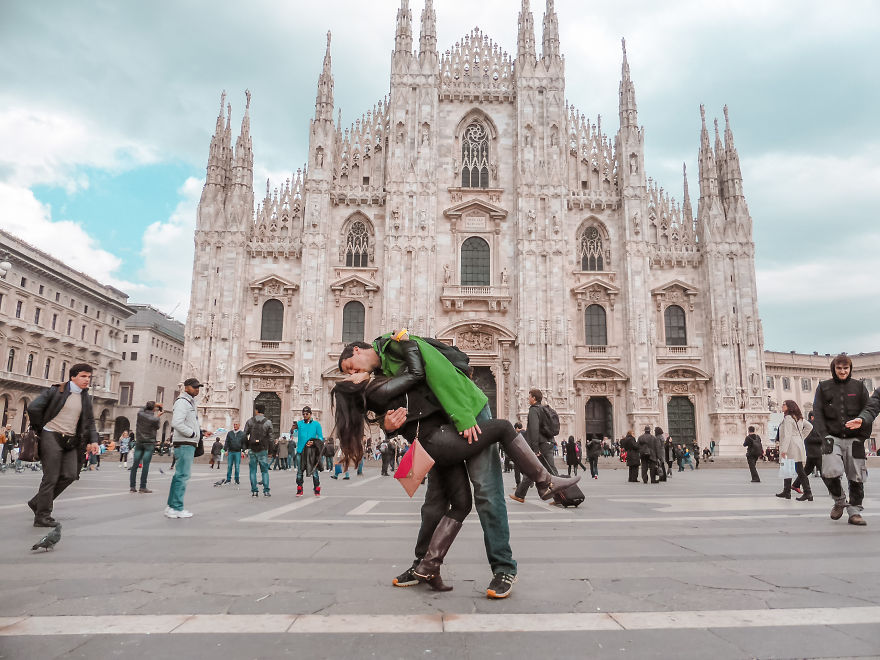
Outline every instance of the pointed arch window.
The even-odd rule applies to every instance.
[[[355,301],[350,301],[344,306],[343,311],[342,343],[346,344],[357,341],[364,341],[365,329],[365,309],[362,303]]]
[[[684,310],[679,305],[670,305],[664,312],[666,346],[687,346],[687,340],[686,319]]]
[[[592,304],[585,309],[585,343],[589,346],[603,346],[607,345],[607,322],[605,308],[597,304]]]
[[[345,258],[345,265],[348,267],[363,268],[368,266],[369,238],[369,234],[363,221],[355,221],[351,226],[346,239]]]
[[[601,235],[597,227],[587,227],[582,234],[579,248],[581,261],[581,271],[603,271],[605,266],[604,259],[603,243]]]
[[[489,188],[489,145],[488,132],[485,126],[479,122],[475,121],[467,126],[462,136],[462,188]]]
[[[261,330],[261,341],[282,341],[283,325],[284,306],[278,299],[270,299],[265,302],[262,309]]]
[[[490,249],[488,243],[481,237],[470,237],[462,243],[461,254],[461,286],[490,286]]]
[[[16,353],[15,349],[10,349],[8,355],[7,365],[6,369],[8,372],[12,372],[14,367],[15,359],[15,355]]]

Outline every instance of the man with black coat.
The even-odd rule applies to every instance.
[[[852,361],[847,355],[842,354],[835,357],[831,364],[832,378],[820,382],[816,390],[813,406],[815,431],[820,439],[831,438],[830,453],[825,453],[823,460],[822,477],[834,502],[830,515],[833,520],[839,520],[846,509],[849,524],[860,526],[867,525],[861,515],[865,481],[867,477],[865,441],[871,434],[872,424],[860,416],[868,401],[868,392],[860,381],[852,379]],[[845,474],[849,483],[849,502],[843,493],[841,478]]]
[[[745,439],[743,445],[747,450],[746,455],[749,468],[751,475],[751,483],[761,483],[760,477],[757,471],[756,466],[757,461],[763,454],[762,442],[760,436],[756,434],[754,426],[748,426],[749,433]]]
[[[637,440],[631,432],[628,432],[620,443],[620,449],[626,452],[626,464],[628,468],[628,483],[638,483],[638,471],[640,462],[639,447]]]
[[[537,389],[530,389],[528,399],[529,409],[525,432],[525,438],[529,446],[542,461],[549,472],[555,476],[559,476],[555,467],[554,452],[554,437],[545,435],[542,431],[542,420],[545,413],[542,409],[543,393]],[[527,493],[534,482],[524,475],[510,498],[522,504]]]
[[[153,492],[147,486],[147,481],[150,463],[156,446],[156,436],[160,422],[160,416],[163,411],[162,405],[152,401],[147,401],[144,407],[138,411],[136,419],[136,430],[133,454],[133,463],[130,469],[130,493],[139,492],[147,495]],[[136,491],[138,465],[142,465],[140,480],[140,489]]]
[[[272,443],[273,426],[271,421],[264,416],[264,406],[260,403],[254,403],[255,415],[246,422],[244,430],[244,444],[249,452],[249,472],[252,497],[259,497],[256,474],[258,465],[261,471],[262,477],[263,493],[265,497],[270,497],[268,451]]]
[[[91,396],[87,393],[93,371],[91,365],[80,363],[72,366],[69,371],[69,381],[49,387],[28,406],[28,414],[32,428],[40,435],[40,456],[43,470],[41,483],[38,491],[28,503],[35,516],[34,527],[55,527],[58,523],[51,516],[54,500],[74,481],[78,479],[87,444],[99,442],[94,419]]]
[[[642,483],[648,484],[649,473],[651,483],[658,483],[656,467],[654,461],[654,447],[655,437],[651,432],[650,426],[645,426],[643,434],[637,439],[639,455],[641,466]]]
[[[665,440],[663,430],[659,427],[655,427],[654,432],[653,457],[655,464],[655,468],[657,472],[659,481],[666,481],[667,475],[664,457],[664,444]]]
[[[233,475],[233,465],[234,467],[234,476],[236,485],[240,485],[240,467],[243,447],[245,436],[244,431],[240,430],[240,426],[239,422],[233,422],[233,431],[228,431],[225,439],[224,448],[227,453],[227,474],[224,483],[229,484]]]

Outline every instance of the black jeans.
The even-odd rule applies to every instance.
[[[800,461],[795,461],[795,468],[798,481],[800,482],[803,488],[803,495],[811,495],[811,488],[808,476],[807,475],[804,470],[804,464]],[[792,479],[785,479],[784,484],[783,493],[790,494],[792,486]]]
[[[638,483],[638,479],[639,465],[637,464],[635,465],[629,465],[628,468],[629,473],[628,478],[628,482]]]
[[[641,474],[643,483],[648,483],[648,478],[650,475],[650,480],[653,484],[657,482],[657,469],[652,459],[643,457],[641,459]]]
[[[539,447],[541,457],[545,466],[553,475],[558,475],[554,462],[555,458],[552,443],[548,442],[540,442]],[[523,475],[515,491],[515,495],[520,498],[524,498],[530,488],[535,483],[530,479]]]
[[[51,515],[54,501],[78,476],[78,465],[77,454],[79,448],[63,450],[58,442],[55,433],[45,430],[41,433],[40,444],[40,455],[42,467],[42,478],[38,491],[29,503],[35,512],[35,517],[39,518]]]
[[[805,475],[809,476],[813,471],[817,467],[821,474],[822,464],[822,457],[821,455],[817,457],[810,457],[809,455],[804,463],[803,470]],[[791,487],[796,488],[801,486],[801,478],[799,474],[797,478],[793,483]]]
[[[591,476],[598,476],[598,457],[592,457],[588,458],[590,469]]]
[[[756,469],[756,465],[758,458],[756,455],[751,454],[747,454],[747,460],[749,468],[751,475],[751,480],[754,482],[760,482],[760,477]]]

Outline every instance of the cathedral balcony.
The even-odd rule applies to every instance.
[[[294,355],[294,346],[293,342],[285,341],[273,341],[249,340],[247,348],[247,356],[250,358],[274,358],[291,359]]]
[[[385,191],[384,186],[366,185],[358,186],[335,186],[331,193],[331,199],[333,204],[337,206],[383,205],[385,201]]]
[[[511,301],[511,294],[508,286],[466,286],[445,284],[443,288],[440,298],[445,310],[470,311],[482,311],[506,313]]]
[[[615,362],[621,360],[621,352],[619,346],[601,345],[575,345],[573,358],[577,362],[584,362],[588,361],[592,363]]]
[[[700,360],[702,357],[702,349],[698,346],[677,346],[661,345],[656,347],[656,353],[658,362],[671,362],[683,360]]]
[[[598,190],[580,190],[569,192],[568,209],[581,209],[600,210],[610,209],[614,210],[618,208],[620,204],[620,196],[610,191]]]

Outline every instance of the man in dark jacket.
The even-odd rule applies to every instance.
[[[664,460],[664,444],[665,440],[663,430],[659,427],[655,427],[654,432],[653,457],[659,481],[666,481],[667,476],[665,463]]]
[[[757,461],[763,453],[762,443],[760,436],[756,434],[754,426],[748,426],[749,433],[745,439],[743,445],[747,450],[746,455],[749,468],[751,475],[751,483],[761,483],[760,477],[757,471],[756,466]]]
[[[152,401],[147,401],[143,409],[138,411],[136,421],[136,430],[133,454],[133,462],[130,472],[130,493],[138,492],[148,494],[153,493],[147,486],[147,481],[150,463],[156,446],[156,436],[160,422],[160,416],[163,411],[162,405]],[[141,471],[139,492],[135,488],[138,468],[140,464],[144,465]]]
[[[532,388],[529,392],[529,409],[525,432],[525,438],[530,447],[541,460],[551,474],[558,475],[555,465],[554,446],[554,438],[543,434],[541,424],[544,413],[541,408],[543,397],[542,391]],[[522,503],[529,489],[535,483],[524,475],[519,484],[510,498]]]
[[[628,483],[638,483],[638,470],[640,462],[639,447],[637,440],[629,431],[620,443],[620,449],[626,452],[626,464],[628,468]]]
[[[262,475],[263,495],[270,498],[269,477],[268,450],[272,443],[273,426],[271,421],[264,416],[264,405],[257,402],[254,406],[255,415],[246,422],[243,433],[245,446],[249,452],[249,472],[252,497],[259,497],[256,474],[258,464]]]
[[[240,423],[234,422],[232,431],[227,432],[225,440],[224,448],[227,453],[227,475],[224,483],[230,484],[234,465],[234,474],[236,486],[240,484],[240,468],[244,438],[244,431],[240,429]]]
[[[650,473],[651,483],[657,483],[657,471],[654,462],[654,447],[655,437],[651,432],[651,428],[645,425],[643,434],[637,439],[639,455],[641,466],[642,483],[648,483],[648,478]]]
[[[600,439],[598,435],[594,435],[589,441],[587,445],[587,456],[590,468],[591,478],[598,480],[598,460],[603,448],[602,440]]]
[[[814,418],[814,430],[820,438],[833,437],[832,452],[824,455],[822,473],[824,481],[834,502],[830,515],[834,521],[842,517],[844,510],[848,513],[850,524],[861,526],[867,525],[860,513],[864,496],[864,482],[867,477],[865,441],[870,435],[872,424],[859,416],[868,402],[868,392],[860,381],[852,379],[852,361],[847,355],[842,354],[835,357],[831,364],[832,378],[820,382],[816,390],[813,406]],[[841,478],[845,474],[849,483],[849,502],[843,493]],[[856,416],[860,418],[860,423],[855,423]]]
[[[80,462],[84,456],[86,445],[99,441],[94,419],[91,397],[88,393],[93,368],[88,364],[78,363],[70,368],[68,382],[55,385],[47,389],[28,406],[28,414],[32,428],[40,435],[40,455],[43,471],[41,484],[38,491],[28,503],[35,516],[34,527],[53,527],[58,524],[51,516],[54,500],[74,481],[79,478]]]

